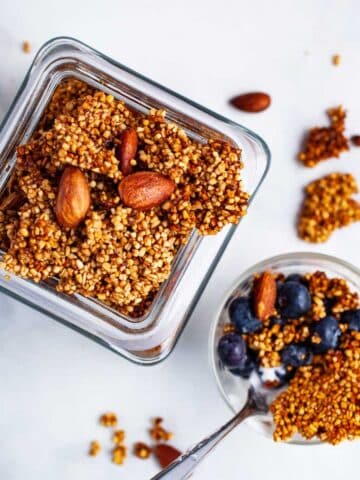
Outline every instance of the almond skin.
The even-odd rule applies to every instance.
[[[75,167],[66,167],[61,177],[55,204],[55,214],[58,222],[62,227],[71,228],[76,228],[85,218],[90,207],[90,189],[86,178],[82,171]]]
[[[131,164],[131,160],[135,158],[137,152],[138,144],[138,138],[136,130],[132,128],[126,128],[121,134],[121,144],[117,147],[116,152],[116,156],[120,163],[120,168],[121,172],[125,175],[131,174],[133,169]]]
[[[154,454],[162,468],[166,468],[167,467],[182,454],[179,450],[167,444],[157,444],[154,448]]]
[[[275,313],[275,307],[277,292],[276,280],[271,272],[265,272],[255,281],[254,292],[253,305],[255,313],[258,319],[262,321],[266,320]]]
[[[353,135],[351,138],[351,140],[353,144],[354,145],[359,147],[360,145],[360,135]]]
[[[118,192],[123,203],[128,207],[138,210],[148,210],[161,204],[169,198],[175,189],[176,185],[174,181],[167,177],[159,173],[147,171],[133,173],[127,176],[119,183]]]
[[[260,112],[266,109],[270,106],[271,102],[271,97],[267,94],[263,92],[253,92],[244,94],[234,97],[230,102],[233,106],[243,111],[253,113]]]

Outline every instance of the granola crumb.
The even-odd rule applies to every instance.
[[[360,203],[351,197],[359,191],[355,179],[351,174],[337,173],[332,173],[318,180],[312,182],[305,188],[305,199],[300,212],[298,223],[298,233],[300,238],[306,241],[316,243],[325,242],[335,230],[339,228],[360,220]]]
[[[118,422],[116,414],[112,412],[106,412],[108,413],[104,413],[100,418],[100,424],[106,427],[116,427]]]
[[[152,422],[153,426],[149,431],[151,438],[156,442],[160,442],[164,441],[166,442],[172,439],[174,435],[173,434],[173,433],[164,429],[162,425],[163,421],[164,420],[160,417],[155,417]]]
[[[135,456],[141,459],[147,459],[151,456],[152,452],[152,448],[146,444],[142,442],[138,442],[134,444],[134,447],[133,451]]]
[[[125,431],[123,430],[118,430],[114,431],[112,439],[113,443],[117,445],[121,445],[124,443],[125,439]]]
[[[31,51],[31,46],[29,42],[29,41],[24,40],[26,41],[23,41],[22,46],[22,51],[27,54],[29,54]]]
[[[339,66],[341,62],[341,56],[338,54],[334,54],[332,57],[332,64],[335,66]]]
[[[89,454],[91,456],[96,456],[100,453],[101,449],[101,446],[99,442],[95,440],[90,443]]]
[[[339,157],[341,153],[349,149],[348,139],[344,136],[346,112],[341,106],[329,109],[327,112],[330,122],[330,127],[315,127],[310,130],[307,136],[304,149],[298,155],[299,160],[307,167],[313,167],[321,161],[334,157]]]
[[[127,456],[127,449],[126,447],[122,445],[115,446],[112,452],[112,462],[118,465],[123,465],[124,462]]]

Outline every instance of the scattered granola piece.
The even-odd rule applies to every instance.
[[[165,441],[166,442],[173,438],[173,433],[166,430],[162,427],[163,419],[159,417],[157,417],[153,419],[153,428],[150,429],[149,432],[152,438],[155,442]]]
[[[351,138],[352,144],[359,147],[360,145],[360,135],[353,135]]]
[[[89,454],[91,456],[96,456],[100,453],[101,449],[101,446],[99,442],[95,440],[90,443]]]
[[[125,431],[123,430],[115,430],[112,439],[113,443],[117,445],[121,445],[124,443],[125,439]]]
[[[115,427],[117,424],[117,418],[116,414],[111,412],[107,412],[100,417],[100,422],[103,426],[108,427]]]
[[[148,459],[150,456],[152,452],[152,448],[146,444],[142,442],[138,442],[134,444],[134,450],[133,448],[134,454],[135,456],[141,459]]]
[[[313,167],[321,161],[334,157],[338,157],[343,152],[349,149],[347,138],[344,136],[345,126],[345,121],[346,113],[340,105],[339,107],[330,109],[327,112],[331,125],[328,127],[315,127],[310,130],[307,137],[304,150],[299,155],[299,159],[306,167]]]
[[[332,64],[335,66],[339,66],[341,62],[341,56],[338,54],[334,54],[332,57]]]
[[[29,41],[24,40],[22,44],[22,48],[23,52],[27,54],[31,52],[31,46],[29,42]]]
[[[127,449],[126,447],[122,445],[119,445],[114,448],[112,453],[113,453],[112,459],[113,463],[120,465],[122,465],[124,462],[127,456]]]
[[[353,222],[360,220],[360,203],[351,197],[358,192],[357,184],[354,178],[351,174],[333,173],[311,183],[305,189],[306,196],[299,216],[298,227],[298,231],[299,237],[306,241],[316,243],[326,242],[335,229],[348,225]]]

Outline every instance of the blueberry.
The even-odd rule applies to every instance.
[[[253,315],[249,298],[245,297],[240,297],[232,301],[229,308],[229,312],[231,321],[235,326],[240,333],[252,333],[262,328],[262,322]]]
[[[311,306],[311,297],[309,292],[306,286],[294,281],[288,281],[283,284],[279,289],[277,301],[279,310],[282,315],[288,318],[297,318],[302,316],[306,314],[309,310]]]
[[[348,324],[349,331],[350,330],[360,332],[360,309],[356,309],[352,310],[349,310],[342,313],[341,317],[341,321]]]
[[[312,355],[307,346],[303,344],[290,344],[285,347],[282,352],[281,357],[282,361],[285,366],[290,366],[296,368],[300,367],[300,366],[309,364],[312,360]]]
[[[225,366],[232,368],[239,368],[243,367],[247,359],[246,350],[246,346],[245,342],[241,336],[236,333],[232,332],[225,335],[220,339],[218,346],[218,353],[221,360]]]
[[[248,350],[246,355],[246,359],[244,364],[240,367],[238,367],[234,369],[230,369],[230,372],[235,375],[241,377],[245,379],[248,379],[255,368],[256,364],[255,356]]]
[[[303,284],[306,282],[303,276],[299,274],[295,273],[293,274],[291,274],[286,277],[285,282],[287,282],[291,281]]]
[[[339,341],[341,334],[338,321],[334,316],[328,316],[318,321],[313,324],[311,333],[316,339],[321,341],[317,343],[312,340],[312,348],[315,353],[324,353],[331,349],[335,349],[338,347]]]

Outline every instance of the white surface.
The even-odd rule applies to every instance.
[[[90,1],[3,1],[0,18],[0,116],[4,115],[33,57],[21,52],[21,40],[28,39],[35,51],[45,40],[57,35],[72,35],[156,80],[255,130],[268,141],[273,155],[272,169],[267,180],[212,279],[174,353],[164,364],[145,369],[131,364],[85,338],[5,296],[0,294],[0,480],[147,479],[157,471],[154,461],[142,462],[131,457],[124,468],[109,463],[110,433],[96,424],[98,415],[109,408],[119,412],[121,425],[127,430],[129,442],[148,439],[145,430],[150,416],[162,415],[176,434],[175,444],[182,449],[195,442],[229,417],[230,413],[217,392],[208,363],[207,342],[209,321],[223,293],[243,269],[265,257],[287,251],[310,250],[333,254],[360,266],[360,224],[337,232],[326,245],[308,245],[297,239],[294,224],[303,184],[330,171],[353,171],[360,183],[360,150],[353,149],[339,160],[331,160],[311,170],[296,164],[295,157],[303,131],[316,123],[325,124],[325,108],[341,103],[349,109],[348,126],[350,133],[360,133],[360,58],[359,1],[226,1],[102,1],[93,6]],[[355,478],[358,474],[357,459],[360,443],[344,444],[338,447],[297,447],[275,444],[243,426],[226,439],[193,476],[199,480],[255,479],[282,480]],[[226,103],[233,94],[261,88],[273,95],[273,105],[268,111],[254,116],[234,111]],[[88,442],[95,438],[102,441],[106,452],[94,460],[86,456]],[[330,64],[333,53],[342,54],[342,63],[337,69]]]

